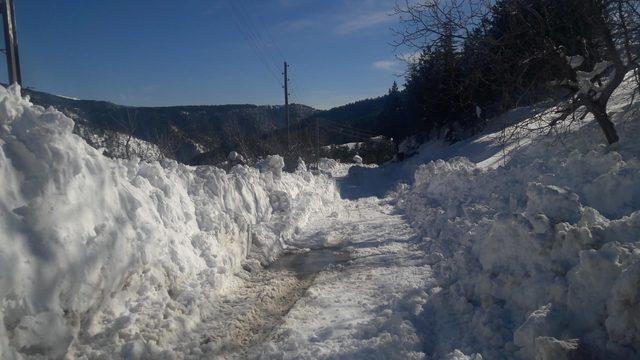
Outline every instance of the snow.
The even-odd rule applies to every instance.
[[[325,158],[319,158],[317,165],[318,170],[325,174],[327,174],[333,177],[341,177],[348,173],[351,168],[352,168],[352,164],[344,164],[337,161],[333,159]]]
[[[267,156],[267,157],[258,163],[258,168],[264,173],[271,173],[276,178],[281,178],[282,176],[284,166],[285,166],[283,157],[276,155]]]
[[[592,92],[596,94],[600,93],[599,88],[602,88],[602,86],[596,87],[595,80],[609,69],[612,65],[612,63],[608,61],[604,61],[596,64],[591,72],[577,71],[577,84],[582,94],[589,94]]]
[[[268,341],[254,350],[252,356],[282,359],[353,358],[379,358],[422,359],[421,342],[416,330],[410,320],[429,296],[421,289],[427,286],[431,278],[431,270],[425,261],[414,233],[400,214],[394,214],[393,207],[377,199],[362,199],[347,206],[343,212],[328,214],[319,219],[291,240],[293,246],[315,249],[330,249],[335,258],[328,268],[319,273],[303,298],[299,300],[283,319],[282,324],[275,329]],[[314,266],[305,262],[304,269],[310,269]]]
[[[333,148],[342,148],[350,150],[354,150],[360,147],[365,143],[363,142],[349,142],[351,143],[347,143],[335,145],[329,145],[321,147],[325,150],[330,150]]]
[[[0,89],[0,211],[0,358],[83,356],[93,358],[117,353],[135,357],[142,352],[171,357],[170,339],[193,328],[200,320],[208,299],[230,291],[247,253],[253,258],[265,262],[273,260],[285,247],[285,243],[315,210],[333,208],[338,194],[334,183],[324,176],[313,176],[309,173],[283,174],[280,162],[274,157],[262,171],[246,167],[236,167],[228,173],[213,167],[189,167],[170,161],[148,163],[137,160],[115,160],[106,157],[72,133],[74,122],[58,111],[35,106],[19,95],[19,88]],[[140,335],[152,329],[155,335],[142,341]]]
[[[235,151],[231,151],[228,155],[227,159],[230,161],[236,161],[245,162],[245,160],[243,156],[242,155]]]
[[[55,95],[55,96],[66,99],[71,100],[77,101],[81,99],[73,97],[72,97],[61,95],[57,94],[59,95]]]
[[[413,184],[400,190],[399,200],[412,224],[427,241],[429,252],[442,254],[444,259],[438,263],[435,273],[443,289],[428,305],[420,319],[430,335],[436,337],[427,342],[427,351],[443,356],[457,348],[468,354],[478,352],[490,358],[560,358],[574,352],[586,351],[593,356],[605,358],[634,358],[640,351],[637,322],[640,305],[638,301],[640,250],[640,149],[637,145],[640,127],[635,115],[638,105],[626,106],[635,84],[628,80],[617,92],[609,109],[621,133],[620,144],[605,146],[598,126],[588,118],[564,136],[562,143],[551,137],[531,138],[522,146],[508,148],[507,156],[500,165],[489,152],[473,152],[474,161],[456,156],[482,139],[492,138],[489,134],[449,148],[444,160],[432,161],[416,169]],[[420,150],[435,148],[432,143]]]
[[[408,160],[379,166],[344,165],[330,159],[320,159],[315,175],[300,161],[294,174],[283,172],[284,159],[276,155],[263,159],[256,167],[234,166],[228,173],[214,167],[188,167],[172,161],[150,162],[110,159],[72,133],[73,121],[55,110],[35,106],[19,96],[19,88],[0,89],[0,295],[0,358],[283,358],[514,359],[637,358],[640,353],[640,138],[639,106],[628,102],[637,86],[628,79],[613,96],[609,108],[622,140],[609,147],[590,115],[565,128],[561,137],[526,130],[553,113],[553,103],[516,109],[495,120],[485,133],[455,144],[433,141],[420,145],[418,137],[403,144]],[[502,142],[505,132],[519,135]]]
[[[585,60],[583,56],[577,55],[575,56],[566,56],[566,61],[569,66],[573,69],[575,69],[579,68],[583,64]]]

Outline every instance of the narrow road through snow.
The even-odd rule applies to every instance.
[[[422,358],[422,340],[411,322],[429,296],[424,292],[436,288],[430,268],[426,263],[422,242],[389,200],[372,197],[344,202],[341,211],[315,216],[294,239],[288,252],[268,268],[248,264],[237,276],[231,290],[217,296],[202,296],[196,299],[200,322],[184,324],[182,332],[164,328],[172,324],[191,321],[188,317],[167,319],[161,306],[152,301],[136,306],[136,317],[141,325],[137,338],[153,339],[162,337],[162,342],[181,358],[192,359],[319,359],[326,358],[401,359]],[[112,336],[122,336],[126,324],[119,325],[119,320],[97,336],[85,335],[78,339],[74,354],[91,356],[93,349],[111,349],[109,353],[131,358],[145,358],[145,347],[120,350]]]
[[[420,241],[401,215],[387,201],[374,198],[346,202],[343,212],[330,214],[312,220],[297,237],[294,249],[266,269],[254,268],[241,274],[241,284],[229,294],[213,300],[209,309],[213,309],[191,333],[185,335],[176,348],[187,357],[209,357],[235,359],[352,358],[396,358],[400,359],[421,358],[421,342],[411,321],[414,315],[426,301],[427,295],[423,290],[434,286],[430,267],[426,264]]]
[[[305,292],[286,298],[286,303],[295,302],[268,334],[244,354],[252,358],[420,358],[421,342],[410,320],[428,298],[423,290],[433,285],[430,267],[426,264],[419,240],[400,214],[395,213],[394,207],[383,200],[369,198],[347,203],[345,212],[331,214],[308,225],[299,236],[296,245],[311,249],[308,254],[288,256],[275,265],[279,272],[288,270],[298,274],[300,281],[297,288]]]

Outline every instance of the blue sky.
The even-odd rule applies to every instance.
[[[272,72],[279,75],[282,70],[274,68],[285,57],[291,65],[291,84],[294,101],[324,109],[368,97],[382,95],[403,70],[403,65],[395,59],[398,52],[390,44],[394,38],[390,28],[396,24],[396,19],[390,15],[396,0],[57,0],[17,0],[16,8],[24,84],[40,90],[78,98],[106,100],[122,104],[148,106],[243,103],[282,104],[283,90],[263,62],[273,63]],[[253,38],[261,57],[256,56],[255,48],[251,46],[250,23],[259,34]]]

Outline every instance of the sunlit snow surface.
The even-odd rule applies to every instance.
[[[148,163],[110,160],[71,133],[73,122],[56,111],[42,109],[17,96],[16,88],[0,91],[0,358],[207,359],[211,358],[444,359],[557,358],[583,352],[599,358],[637,358],[640,350],[640,127],[636,104],[628,105],[635,84],[628,80],[613,97],[610,109],[621,136],[620,144],[605,147],[603,135],[589,117],[558,137],[522,132],[518,142],[501,142],[501,133],[492,131],[453,145],[437,142],[424,144],[415,157],[380,167],[348,166],[325,159],[318,166],[326,175],[311,174],[302,167],[294,174],[282,173],[282,158],[269,157],[257,168],[237,167],[229,173],[210,167],[191,168],[174,162]],[[494,128],[505,123],[521,127],[545,107],[515,110],[494,121]]]
[[[339,200],[334,183],[327,176],[316,176],[304,171],[285,175],[275,165],[283,162],[276,157],[268,158],[261,170],[239,166],[228,173],[213,167],[189,167],[170,161],[148,163],[109,159],[72,133],[73,121],[54,109],[43,109],[20,97],[18,88],[0,89],[0,249],[0,358],[26,357],[102,357],[171,356],[181,335],[192,331],[211,310],[207,301],[234,290],[239,282],[235,275],[249,252],[254,259],[269,263],[284,249],[285,242],[314,211],[333,209]]]
[[[443,291],[430,298],[420,316],[426,353],[442,356],[456,347],[466,353],[480,352],[487,358],[533,358],[552,359],[581,352],[595,358],[638,358],[640,351],[640,126],[637,104],[630,105],[635,83],[627,80],[616,93],[609,108],[622,140],[613,146],[605,146],[603,135],[595,123],[588,118],[562,137],[537,137],[526,139],[523,145],[506,148],[506,160],[483,152],[464,153],[466,148],[485,147],[495,135],[485,135],[450,148],[445,161],[439,160],[422,165],[415,171],[413,185],[401,190],[400,202],[410,222],[424,238],[430,254],[440,253],[444,260],[434,266],[434,273]],[[429,145],[425,145],[420,156],[428,156]],[[454,156],[468,155],[473,161]]]
[[[433,287],[431,273],[420,239],[391,205],[377,199],[371,198],[356,201],[346,206],[341,213],[333,213],[310,224],[294,241],[295,246],[305,246],[311,249],[330,248],[340,254],[349,254],[349,261],[338,261],[319,273],[303,298],[299,300],[271,335],[266,343],[256,348],[250,355],[257,358],[359,358],[363,359],[380,358],[396,358],[401,359],[422,358],[420,339],[411,321],[428,296],[426,292]]]

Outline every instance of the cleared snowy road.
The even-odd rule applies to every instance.
[[[175,352],[187,358],[265,359],[332,358],[399,359],[422,358],[421,340],[417,335],[411,320],[426,301],[427,295],[423,289],[432,288],[431,269],[424,261],[425,257],[418,238],[400,215],[394,212],[394,207],[383,200],[371,198],[346,203],[344,212],[334,213],[312,220],[295,239],[295,247],[266,269],[246,266],[247,271],[240,272],[237,287],[227,295],[210,300],[208,314],[202,314],[203,321],[190,332],[185,334],[175,343]]]
[[[426,290],[435,287],[420,240],[391,203],[375,198],[367,198],[354,201],[345,201],[341,211],[316,216],[297,234],[288,252],[266,269],[249,262],[236,277],[230,291],[220,295],[195,299],[200,321],[181,327],[190,330],[182,332],[171,332],[167,325],[190,321],[188,317],[174,316],[184,310],[165,311],[161,303],[151,302],[136,308],[136,321],[144,324],[132,338],[132,346],[121,349],[112,337],[121,336],[128,325],[119,320],[110,325],[110,330],[77,339],[74,356],[92,356],[96,350],[119,357],[144,359],[149,350],[136,340],[159,338],[160,334],[175,333],[174,337],[162,336],[162,347],[171,349],[171,353],[158,350],[152,358],[219,359],[275,359],[324,358],[401,359],[422,358],[422,343],[412,322],[427,298]]]
[[[214,296],[203,292],[199,296],[177,302],[150,299],[132,304],[130,312],[135,315],[104,322],[106,330],[93,334],[88,331],[81,333],[73,347],[74,356],[92,358],[97,352],[127,358],[144,358],[148,354],[154,354],[153,358],[220,359],[379,358],[422,358],[422,343],[412,321],[428,298],[426,292],[435,287],[430,267],[425,263],[424,243],[415,233],[389,199],[371,197],[354,200],[339,200],[339,206],[316,214],[293,236],[286,253],[266,269],[249,260],[228,286],[228,290]],[[152,349],[144,342],[148,339],[157,339],[160,348]],[[124,338],[130,342],[123,348],[114,337]],[[135,334],[128,335],[128,329],[137,329]]]
[[[329,248],[339,254],[335,262],[316,275],[308,290],[295,304],[265,341],[250,352],[250,357],[257,358],[421,358],[421,342],[410,320],[426,301],[427,295],[423,290],[432,287],[431,269],[424,261],[425,257],[417,237],[401,216],[395,213],[393,206],[375,198],[369,198],[348,203],[345,213],[332,214],[309,225],[299,237],[296,245],[312,249],[309,258],[320,250]],[[349,261],[341,261],[345,253],[349,255]]]
[[[267,269],[253,268],[241,273],[237,288],[228,295],[211,300],[210,313],[203,316],[203,322],[190,333],[184,335],[176,345],[176,353],[181,353],[187,358],[272,359],[293,358],[385,358],[421,358],[421,342],[410,320],[428,298],[423,289],[431,288],[431,268],[424,263],[425,256],[413,231],[391,205],[382,200],[371,198],[347,203],[344,212],[328,214],[309,223],[297,237],[295,244],[299,249],[293,248]]]

